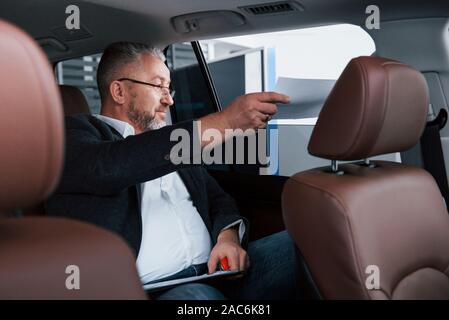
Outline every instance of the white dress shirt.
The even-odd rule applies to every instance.
[[[142,197],[141,202],[142,232],[142,239],[137,261],[137,267],[142,283],[146,283],[155,280],[174,274],[194,264],[204,263],[208,261],[212,247],[212,241],[208,231],[202,219],[192,201],[189,193],[184,183],[176,171],[155,179],[141,184]],[[119,132],[124,138],[135,133],[134,128],[126,122],[97,114],[97,118],[107,123]],[[241,242],[245,229],[243,220],[238,220],[222,229],[223,230],[239,223],[239,237]]]

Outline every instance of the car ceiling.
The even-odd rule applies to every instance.
[[[89,0],[81,1],[59,0],[1,0],[0,5],[0,18],[13,22],[26,31],[39,41],[51,60],[55,61],[102,51],[108,43],[122,40],[146,42],[162,47],[168,44],[177,42],[238,35],[342,23],[349,23],[363,26],[367,16],[365,9],[373,1],[355,0],[307,0],[293,1],[296,8],[303,7],[303,11],[299,10],[284,14],[263,15],[253,16],[238,7],[250,5],[271,3],[279,1],[253,0],[118,0]],[[374,3],[380,8],[380,17],[382,21],[436,17],[449,17],[449,1],[433,0],[422,1],[378,0]],[[176,31],[172,21],[173,17],[186,14],[212,11],[233,11],[245,20],[243,25],[234,24],[224,16],[211,15],[209,20],[204,19],[198,30],[182,33]],[[65,12],[66,7],[73,4],[79,7],[82,30],[80,37],[74,37],[65,27],[65,21],[68,16]]]

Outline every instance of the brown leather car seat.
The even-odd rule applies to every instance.
[[[421,73],[399,62],[377,57],[359,57],[350,62],[340,77],[325,103],[311,137],[308,148],[309,154],[332,160],[332,167],[314,169],[295,174],[285,184],[282,197],[283,214],[286,226],[306,261],[315,283],[324,299],[449,299],[449,216],[439,189],[432,176],[422,169],[398,163],[383,161],[362,161],[338,166],[338,160],[353,161],[387,153],[404,151],[415,145],[424,129],[429,102],[427,85]]]
[[[43,200],[51,193],[57,182],[63,165],[63,121],[61,99],[49,64],[44,54],[31,38],[14,26],[0,20],[0,99],[1,103],[0,132],[0,147],[2,156],[0,167],[0,299],[145,299],[146,295],[142,288],[135,266],[135,259],[124,241],[110,232],[88,224],[59,218],[36,217],[32,218],[12,218],[10,213],[24,207],[30,207]],[[79,267],[79,289],[77,289],[76,269],[70,266]]]
[[[89,114],[91,113],[86,99],[84,95],[80,89],[76,87],[68,85],[59,85],[59,89],[62,100],[64,115]],[[44,204],[45,203],[41,202],[30,208],[23,208],[20,213],[24,216],[45,216],[45,211]]]
[[[68,85],[59,85],[59,89],[61,94],[64,112],[64,115],[69,116],[67,115],[85,114],[89,114],[91,113],[86,99],[84,95],[80,89],[76,87]]]

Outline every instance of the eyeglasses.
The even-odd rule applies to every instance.
[[[121,79],[117,79],[117,81],[130,81],[134,83],[146,85],[151,86],[155,88],[158,88],[161,93],[170,95],[173,100],[175,94],[175,90],[171,89],[172,88],[161,86],[163,85],[158,85],[150,83],[144,82],[137,80],[129,78],[119,78]]]

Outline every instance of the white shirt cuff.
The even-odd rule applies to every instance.
[[[238,230],[240,245],[242,242],[243,236],[245,232],[246,228],[242,218],[228,225],[222,229],[221,229],[220,233],[221,232],[234,226],[238,224],[240,224],[239,227],[239,232]]]

